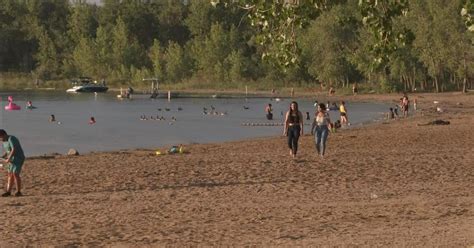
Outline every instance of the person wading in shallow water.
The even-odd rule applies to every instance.
[[[273,119],[273,115],[272,110],[273,112],[272,105],[273,104],[268,104],[265,109],[266,115],[267,120],[271,120]]]
[[[3,163],[7,166],[7,170],[8,174],[6,192],[1,195],[3,197],[7,197],[11,195],[11,191],[13,187],[13,183],[15,183],[17,192],[16,191],[15,196],[22,196],[21,189],[21,181],[20,174],[25,158],[23,150],[18,139],[14,136],[6,134],[6,130],[0,129],[0,138],[3,143],[3,148],[5,152],[2,157],[4,159]]]
[[[298,105],[296,101],[291,102],[289,111],[286,113],[284,127],[284,135],[288,137],[288,144],[290,151],[290,155],[294,158],[296,157],[298,146],[298,141],[299,137],[303,135],[303,118],[302,113],[298,109]]]

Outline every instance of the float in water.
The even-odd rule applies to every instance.
[[[9,101],[8,105],[5,106],[5,110],[11,111],[12,110],[21,110],[21,107],[20,106],[15,104],[14,102],[13,104],[13,100],[12,96],[8,96],[8,103]]]

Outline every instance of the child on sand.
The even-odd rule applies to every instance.
[[[393,108],[389,108],[388,119],[394,119],[395,117],[394,109]]]
[[[17,192],[13,195],[18,196],[22,196],[21,189],[21,181],[20,174],[25,158],[23,150],[18,139],[14,136],[6,134],[6,130],[0,129],[0,138],[3,143],[3,148],[5,152],[2,157],[4,159],[3,164],[4,162],[7,166],[8,177],[7,182],[6,192],[2,194],[2,197],[7,197],[11,195],[11,191],[13,187],[13,183],[15,183]]]

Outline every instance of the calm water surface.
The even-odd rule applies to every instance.
[[[63,92],[17,92],[13,93],[3,92],[0,95],[2,102],[0,113],[0,127],[19,138],[27,156],[38,155],[55,152],[66,153],[69,148],[75,148],[81,153],[96,151],[107,151],[134,148],[151,148],[181,144],[218,142],[240,140],[256,137],[277,136],[282,135],[282,127],[249,127],[240,125],[244,123],[270,122],[265,119],[264,107],[271,102],[274,110],[274,122],[282,122],[284,117],[280,114],[288,110],[290,99],[283,99],[279,102],[271,101],[267,98],[234,98],[230,99],[210,98],[175,98],[169,102],[165,99],[149,99],[146,95],[136,96],[130,100],[122,100],[115,98],[116,93],[100,94],[67,94]],[[350,123],[355,126],[381,118],[388,106],[383,104],[367,103],[349,103],[345,104],[348,110]],[[298,99],[300,111],[314,113],[313,99]],[[19,111],[4,111],[8,95],[14,96],[14,102],[23,108]],[[226,111],[227,115],[203,115],[203,108],[211,109],[211,104],[219,114]],[[153,116],[164,116],[167,121],[149,120],[140,120],[140,115]],[[31,100],[37,109],[25,110],[26,100]],[[330,110],[330,116],[334,120],[339,118],[339,112]],[[60,124],[48,122],[51,114],[55,115]],[[87,124],[92,115],[98,123],[92,125]],[[305,126],[305,132],[310,132],[309,126]],[[176,122],[170,122],[172,116],[176,118]],[[165,108],[171,109],[165,112]]]

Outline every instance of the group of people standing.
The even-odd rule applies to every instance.
[[[403,97],[399,99],[399,103],[395,105],[395,108],[390,107],[389,110],[387,119],[394,119],[399,117],[398,109],[400,108],[402,112],[404,118],[408,117],[409,111],[410,102],[407,95],[403,95]],[[416,97],[413,101],[413,110],[416,111],[417,111],[417,101]]]
[[[299,137],[303,135],[303,129],[304,125],[303,120],[303,114],[299,111],[297,102],[294,101],[290,103],[290,108],[285,116],[283,136],[287,136],[288,146],[290,150],[290,155],[295,158],[298,150],[298,143]],[[317,109],[311,127],[311,135],[314,135],[315,144],[317,153],[322,157],[325,155],[327,138],[331,129],[335,124],[332,123],[325,104],[321,103],[317,105]],[[342,101],[340,106],[341,122],[348,124],[347,111],[345,107],[345,103]]]

